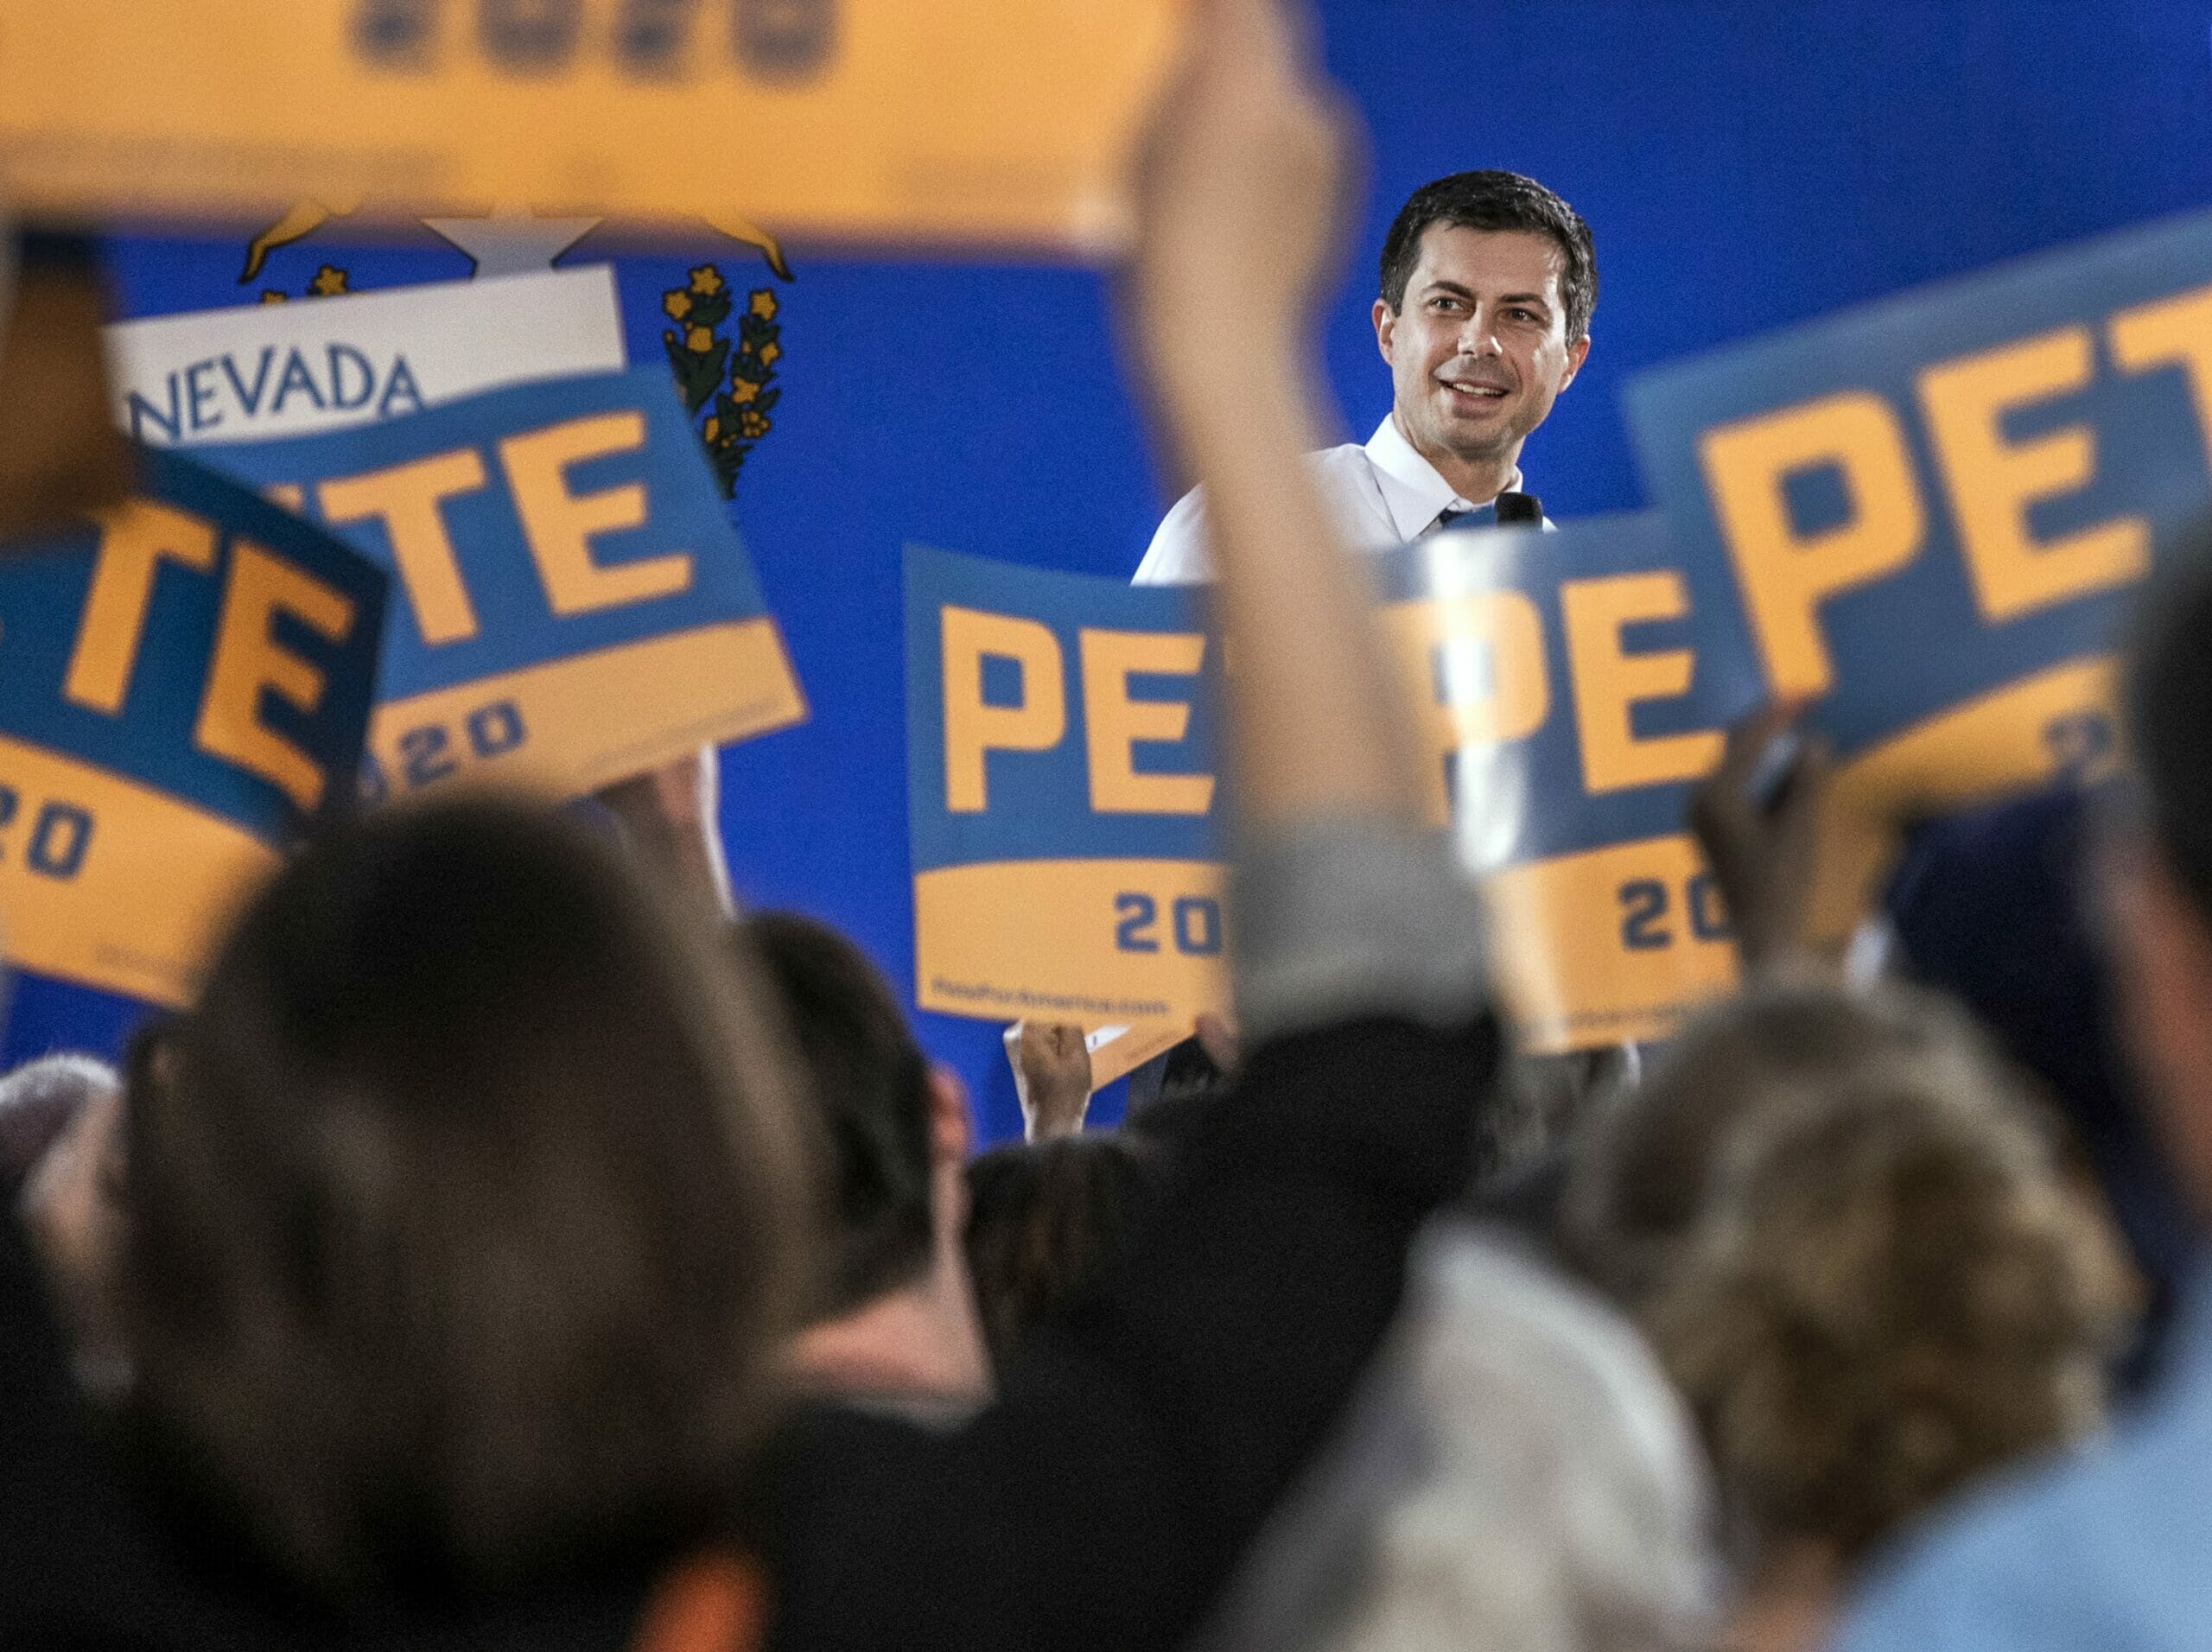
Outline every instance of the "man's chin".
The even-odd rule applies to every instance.
[[[1497,415],[1453,416],[1441,421],[1440,435],[1450,450],[1469,459],[1494,457],[1509,450],[1525,435],[1513,420],[1502,412]]]

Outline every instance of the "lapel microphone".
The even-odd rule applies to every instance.
[[[1499,526],[1541,524],[1545,520],[1541,499],[1530,493],[1509,490],[1499,493],[1495,501],[1495,520]]]

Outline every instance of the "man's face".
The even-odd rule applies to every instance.
[[[1588,339],[1569,340],[1562,289],[1565,253],[1550,237],[1528,231],[1484,231],[1433,224],[1422,235],[1419,257],[1398,312],[1378,298],[1373,313],[1381,353],[1393,369],[1395,412],[1409,441],[1427,457],[1447,453],[1471,462],[1512,459],[1528,434],[1541,423],[1587,355]]]

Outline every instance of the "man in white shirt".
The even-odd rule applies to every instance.
[[[1591,231],[1579,213],[1542,184],[1507,171],[1460,172],[1422,187],[1402,208],[1384,242],[1373,317],[1380,351],[1394,375],[1394,409],[1367,443],[1338,446],[1311,456],[1324,498],[1353,543],[1377,551],[1414,540],[1464,518],[1491,520],[1500,492],[1522,491],[1521,448],[1586,360],[1598,283]],[[1163,519],[1134,579],[1139,584],[1189,584],[1207,581],[1204,502],[1194,489]]]

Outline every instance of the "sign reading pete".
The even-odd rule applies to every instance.
[[[195,449],[199,456],[335,531],[397,577],[371,734],[370,794],[409,791],[463,775],[519,781],[577,795],[707,745],[740,740],[801,721],[805,709],[777,628],[664,369],[644,368],[486,392],[396,420],[311,436]]]
[[[26,212],[262,215],[308,199],[327,211],[480,212],[499,205],[647,219],[760,220],[782,235],[1096,245],[1122,231],[1121,169],[1148,92],[1166,64],[1182,0],[235,0],[200,7],[159,0],[104,0],[97,7],[0,0],[0,196]],[[730,164],[692,164],[705,134],[739,143]]]
[[[1688,1005],[1734,981],[1733,941],[1714,888],[1682,826],[1688,789],[1718,759],[1725,727],[1755,692],[1738,655],[1713,642],[1656,519],[1632,516],[1568,524],[1560,533],[1491,531],[1446,535],[1379,559],[1380,622],[1427,742],[1432,823],[1451,829],[1491,909],[1502,988],[1529,1047],[1552,1052],[1664,1035]],[[1102,1022],[1179,1021],[1225,1005],[1224,953],[1234,937],[1224,905],[1211,703],[1222,654],[1189,591],[1058,575],[910,548],[906,565],[911,797],[919,1003],[953,1013]]]
[[[2164,548],[2212,506],[2212,215],[2202,214],[2052,252],[1644,375],[1628,388],[1628,410],[1648,489],[1667,517],[1686,575],[1770,696],[1808,697],[1843,761],[1821,917],[1831,931],[1849,924],[1881,861],[1880,828],[1893,820],[2059,776],[2096,774],[2116,759],[2109,654],[2131,591]]]
[[[361,760],[385,600],[385,575],[347,547],[239,486],[170,454],[147,454],[138,495],[115,511],[0,557],[0,937],[13,964],[168,1005],[185,1001],[229,905],[247,884],[274,868],[281,848],[321,809],[351,797]]]
[[[1224,875],[1215,837],[1211,696],[1201,688],[1219,669],[1220,648],[1202,629],[1191,592],[1054,573],[909,546],[906,557],[910,816],[914,874],[918,998],[920,1007],[988,1019],[1033,1018],[1088,1025],[1181,1021],[1225,1005]]]

